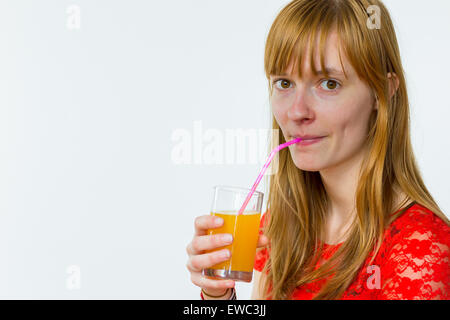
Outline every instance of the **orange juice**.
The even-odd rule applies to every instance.
[[[209,235],[225,233],[230,233],[233,237],[233,244],[213,250],[206,251],[210,252],[227,248],[231,254],[231,259],[213,266],[206,271],[206,275],[220,278],[224,278],[245,281],[251,281],[256,251],[256,247],[259,234],[260,212],[246,212],[240,216],[237,211],[223,211],[219,212],[213,212],[210,214],[224,219],[224,223],[222,227],[208,230]]]

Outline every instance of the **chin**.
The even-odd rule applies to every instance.
[[[291,154],[291,159],[296,167],[301,170],[306,171],[314,172],[322,170],[325,166],[324,165],[317,156],[307,153],[298,153],[294,151],[294,152],[289,153]]]
[[[315,172],[319,171],[323,169],[323,166],[322,166],[315,164],[310,164],[306,163],[303,161],[295,161],[294,159],[294,163],[297,168],[304,171]]]

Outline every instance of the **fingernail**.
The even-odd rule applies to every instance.
[[[222,240],[226,243],[231,243],[233,239],[232,235],[230,234],[225,234],[222,236]]]
[[[223,250],[220,255],[222,259],[223,258],[228,258],[230,257],[230,253],[229,250],[225,249],[227,250]]]
[[[223,223],[223,219],[219,217],[216,217],[214,223],[215,221],[215,225],[218,226],[222,225]]]

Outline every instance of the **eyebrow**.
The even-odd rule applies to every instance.
[[[335,68],[329,67],[325,68],[325,69],[328,74],[338,75],[345,76],[345,74],[341,71]],[[324,73],[325,72],[321,70],[317,70],[317,74],[319,75],[323,75]],[[275,76],[290,76],[286,73],[282,73],[278,75],[272,75]]]
[[[337,69],[333,68],[325,68],[326,72],[330,74],[345,75],[344,72],[341,71]],[[325,73],[321,70],[318,70],[317,72],[318,74],[322,75]]]

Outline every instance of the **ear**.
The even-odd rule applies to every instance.
[[[373,106],[373,111],[378,111],[378,97],[379,96],[375,95],[375,100]]]
[[[388,73],[387,76],[389,80],[389,86],[390,98],[392,98],[395,93],[398,89],[399,85],[399,80],[396,74],[394,73]]]
[[[392,98],[395,93],[398,89],[399,85],[399,80],[396,74],[394,73],[390,73],[390,71],[387,75],[387,77],[389,81],[389,86],[390,98]],[[378,110],[378,98],[379,97],[375,96],[374,110]]]

